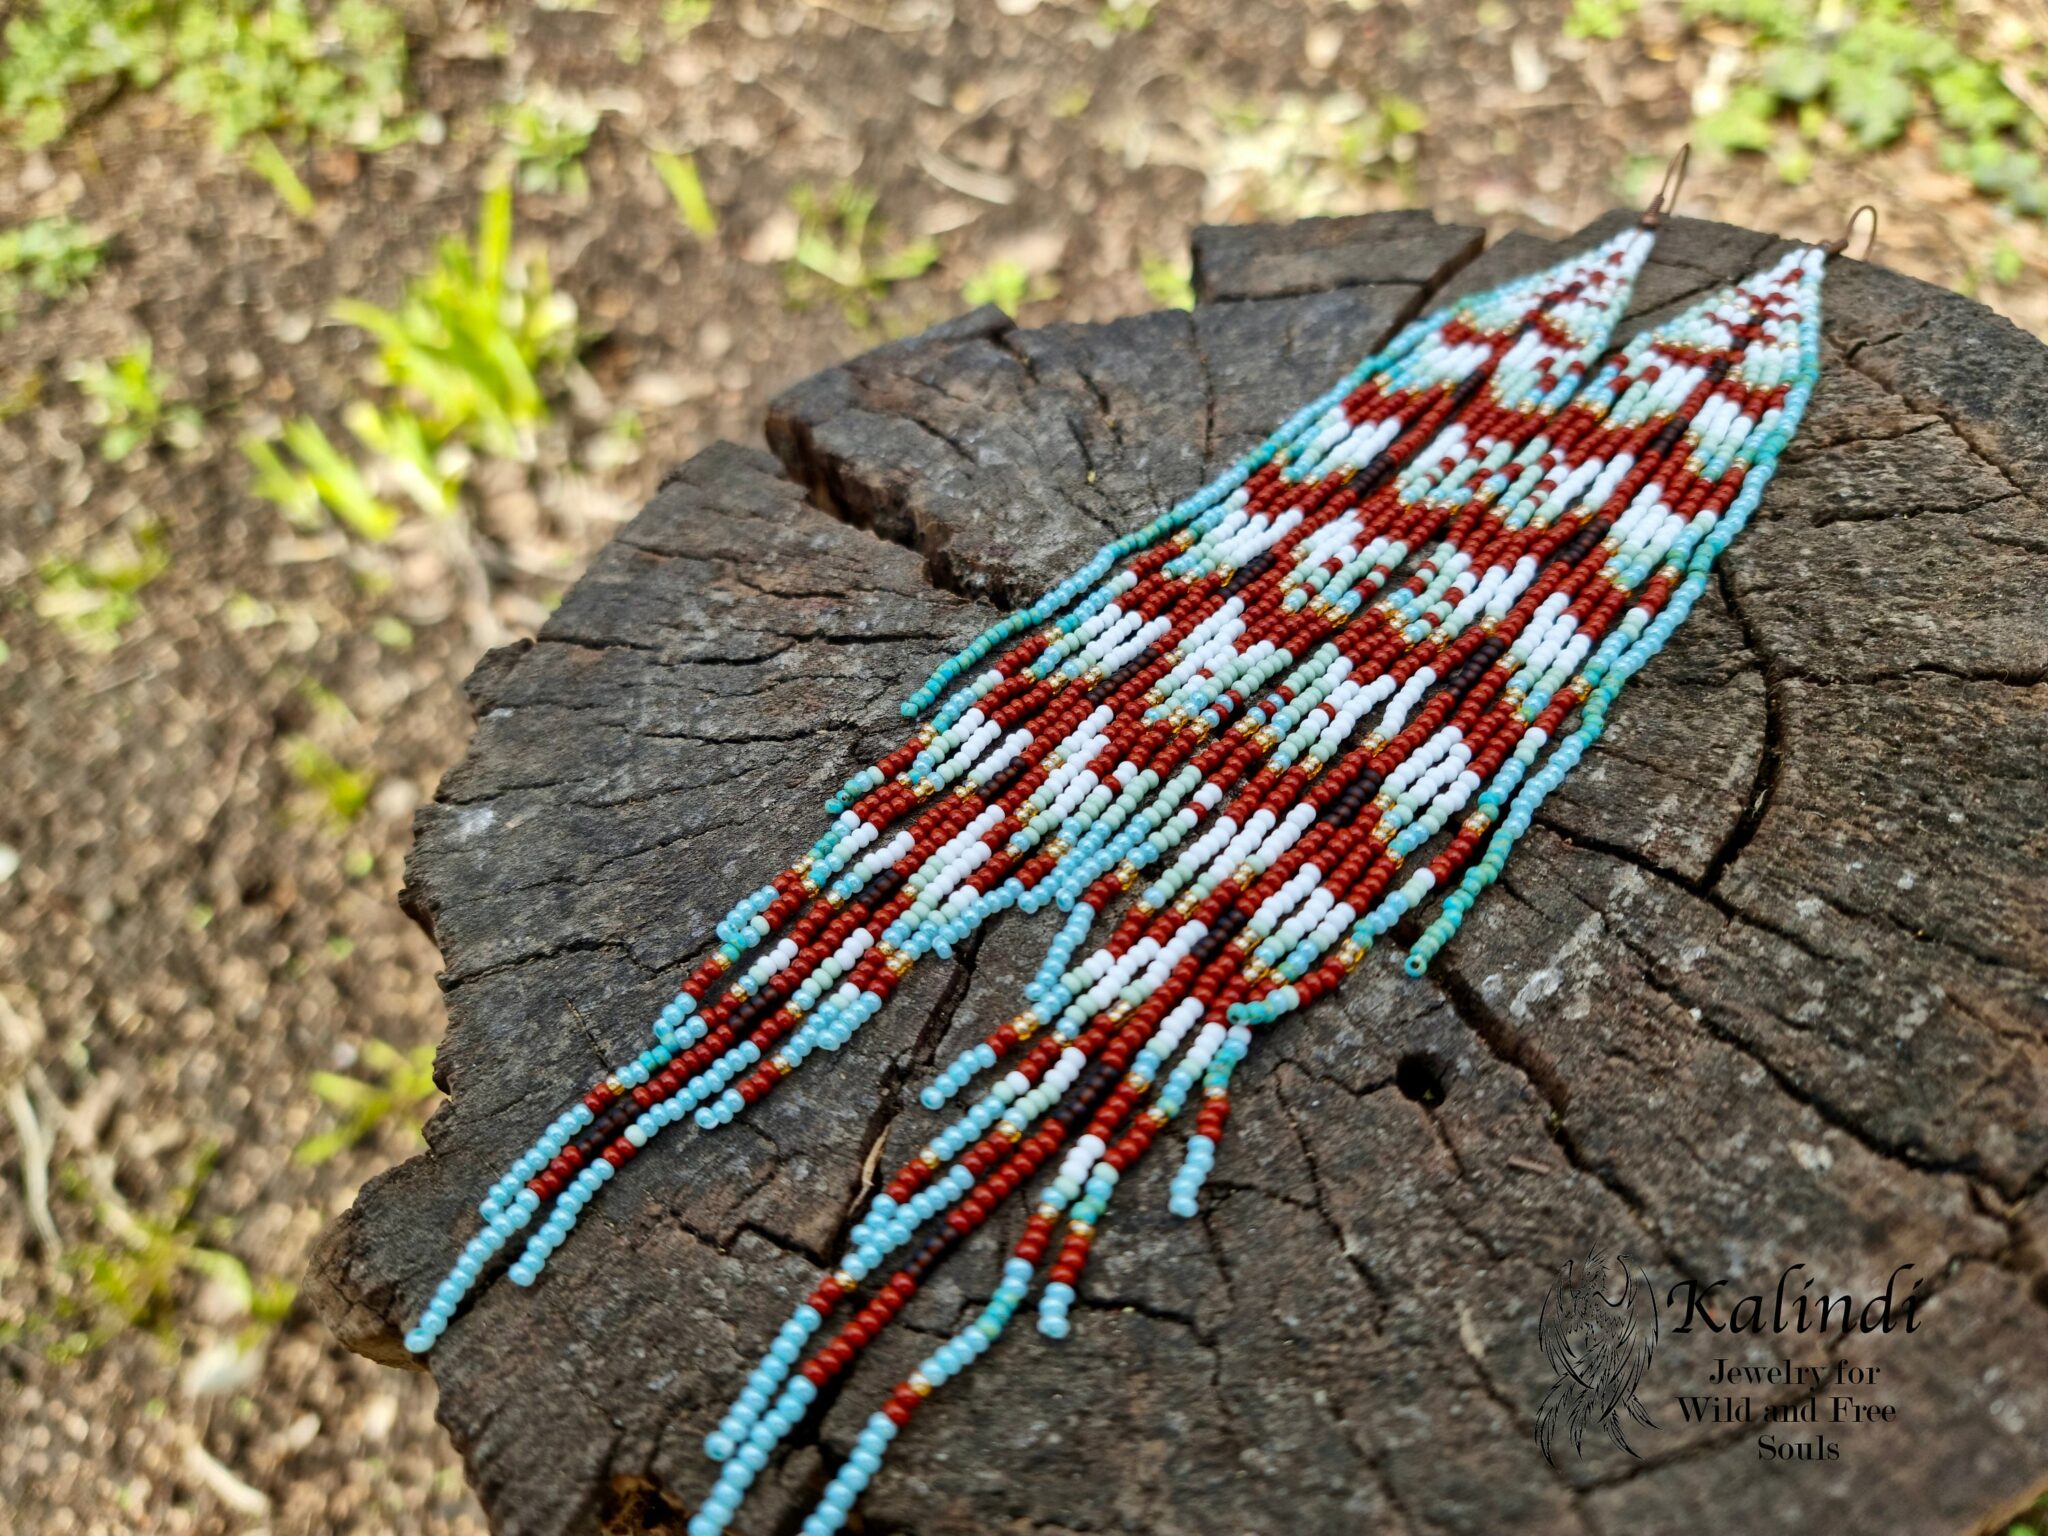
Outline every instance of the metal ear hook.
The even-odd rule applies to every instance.
[[[1841,237],[1823,244],[1822,249],[1831,256],[1844,254],[1852,239],[1858,220],[1867,213],[1870,219],[1869,239],[1862,260],[1868,260],[1876,242],[1879,218],[1878,211],[1873,204],[1865,204],[1852,211]]]
[[[1689,163],[1690,142],[1683,145],[1667,166],[1658,190],[1642,214],[1640,222],[1645,228],[1655,228],[1661,221],[1665,213],[1674,206],[1685,179]]]

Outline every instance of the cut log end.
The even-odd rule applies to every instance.
[[[1234,1130],[1194,1223],[1165,1213],[1166,1166],[1139,1169],[1105,1225],[1063,1345],[1022,1330],[924,1410],[862,1502],[866,1529],[896,1532],[1454,1532],[1714,1529],[1977,1533],[2037,1492],[2047,1431],[2048,934],[2040,765],[2048,759],[2048,351],[1975,304],[1871,266],[1840,262],[1827,279],[1824,374],[1803,430],[1708,600],[1617,708],[1606,738],[1547,807],[1504,881],[1421,982],[1375,960],[1346,991],[1276,1027],[1236,1078]],[[902,734],[896,706],[944,655],[1111,537],[1190,491],[1436,298],[1554,260],[1558,247],[1398,214],[1196,235],[1196,309],[1025,331],[987,309],[799,384],[771,408],[768,453],[719,444],[692,459],[600,555],[531,647],[492,653],[474,675],[475,739],[419,820],[406,897],[444,954],[449,1021],[428,1151],[371,1183],[322,1244],[306,1289],[343,1343],[385,1361],[471,1229],[484,1187],[595,1072],[627,1057],[722,913],[816,835],[825,796]],[[951,962],[928,962],[860,1036],[728,1129],[663,1145],[624,1168],[532,1290],[485,1288],[430,1357],[445,1421],[496,1529],[506,1532],[675,1531],[712,1479],[701,1439],[855,1219],[873,1167],[904,1155],[930,1126],[915,1088],[1009,1013],[1053,919],[1007,915]],[[1666,1332],[1641,1392],[1657,1425],[1547,1466],[1533,1436],[1550,1373],[1534,1322],[1557,1269],[1591,1252],[1632,1254],[1664,1286],[1734,1277],[1730,1297],[1793,1275],[1831,1293],[1923,1281],[1919,1328],[1832,1341]],[[1733,1356],[1838,1358],[1872,1368],[1897,1420],[1823,1428],[1838,1458],[1765,1467],[1755,1427],[1689,1423],[1674,1402]],[[788,1531],[926,1338],[897,1331],[757,1485],[739,1529]],[[1672,219],[1637,293],[1637,318],[1662,315],[1769,254],[1770,236]],[[993,1283],[1007,1229],[997,1220],[911,1302],[908,1329],[943,1334]]]

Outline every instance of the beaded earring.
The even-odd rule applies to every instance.
[[[1666,203],[1662,190],[1636,226],[1550,268],[1462,300],[1409,326],[1215,481],[1136,532],[1107,544],[1082,570],[945,662],[903,707],[915,715],[1009,639],[1042,624],[946,701],[908,743],[851,778],[827,804],[837,820],[805,856],[737,905],[715,927],[720,944],[654,1020],[652,1045],[566,1108],[484,1196],[483,1220],[404,1341],[414,1353],[429,1350],[496,1254],[553,1202],[507,1273],[530,1286],[602,1184],[664,1128],[688,1116],[704,1131],[729,1123],[814,1053],[843,1046],[927,953],[942,955],[997,911],[1054,901],[1074,912],[1041,968],[1032,1010],[952,1067],[922,1097],[934,1107],[1050,1020],[1056,1027],[939,1145],[963,1145],[993,1124],[1041,1114],[1079,1069],[1082,1010],[1215,955],[1231,934],[1188,928],[1173,944],[1127,942],[1083,980],[1064,965],[1111,889],[1125,889],[1234,791],[1230,808],[1163,877],[1171,895],[1199,865],[1275,854],[1314,814],[1292,802],[1360,717],[1404,686],[1402,709],[1429,683],[1419,660],[1396,679],[1386,669],[1419,646],[1427,657],[1521,574],[1478,594],[1463,547],[1489,498],[1554,483],[1569,437],[1550,433],[1624,309]],[[1365,606],[1431,540],[1442,546],[1384,603]],[[734,980],[740,959],[772,936],[777,941]]]
[[[1344,787],[1314,803],[1336,829],[1311,863],[1299,838],[1268,864],[1241,857],[1216,902],[1157,914],[1238,932],[1199,964],[1174,967],[1156,991],[1122,991],[1034,1082],[1028,1061],[983,1104],[1004,1106],[993,1122],[972,1112],[905,1165],[853,1232],[849,1259],[804,1300],[705,1444],[722,1471],[688,1527],[691,1536],[723,1532],[774,1447],[907,1301],[933,1266],[1065,1145],[1067,1149],[1010,1254],[995,1294],[970,1324],[929,1354],[870,1417],[800,1530],[807,1536],[836,1532],[916,1408],[999,1339],[1053,1252],[1036,1313],[1040,1333],[1063,1338],[1087,1252],[1121,1178],[1200,1085],[1204,1104],[1169,1200],[1188,1216],[1227,1114],[1229,1077],[1260,1027],[1336,985],[1396,920],[1457,877],[1459,882],[1410,952],[1406,969],[1418,975],[1499,870],[1538,806],[1597,737],[1621,688],[1663,645],[1705,589],[1715,560],[1745,525],[1798,424],[1818,374],[1820,282],[1836,243],[1800,249],[1629,343],[1558,416],[1575,449],[1531,482],[1519,475],[1490,504],[1470,595],[1495,584],[1476,629],[1486,637],[1413,693],[1413,714],[1396,703],[1428,666],[1411,672],[1374,731],[1337,754],[1317,788]],[[811,1345],[838,1302],[942,1210],[945,1223],[822,1348]],[[1477,794],[1476,808],[1435,858],[1390,890],[1397,871]],[[1161,1085],[1156,1082],[1192,1030],[1194,1040]],[[1579,725],[1553,747],[1550,737],[1576,713]],[[1514,571],[1528,571],[1517,592],[1502,596]]]
[[[1543,799],[1599,735],[1620,689],[1678,627],[1762,493],[1818,375],[1819,284],[1831,246],[1806,248],[1690,308],[1595,366],[1648,249],[1662,197],[1639,227],[1551,269],[1421,320],[1193,499],[1102,551],[1082,572],[948,661],[905,707],[916,714],[1017,635],[1041,625],[955,694],[908,744],[847,782],[825,838],[717,926],[721,945],[655,1022],[656,1043],[562,1114],[485,1197],[484,1222],[406,1343],[429,1349],[487,1263],[552,1198],[556,1205],[509,1272],[529,1285],[599,1186],[664,1127],[688,1114],[706,1131],[729,1122],[815,1051],[845,1044],[924,953],[945,953],[997,910],[1056,902],[1071,914],[1026,995],[1033,1006],[950,1066],[921,1096],[934,1109],[1028,1042],[1016,1064],[897,1173],[852,1232],[848,1254],[787,1322],[706,1445],[721,1474],[687,1529],[705,1536],[724,1530],[771,1451],[951,1250],[1060,1152],[989,1305],[890,1395],[801,1528],[809,1536],[836,1531],[915,1407],[998,1339],[1053,1252],[1037,1311],[1040,1332],[1064,1337],[1082,1266],[1120,1177],[1199,1090],[1201,1103],[1169,1205],[1191,1216],[1229,1114],[1228,1083],[1259,1029],[1334,987],[1401,918],[1450,890],[1406,958],[1419,975],[1498,872]],[[1098,913],[1211,816],[1210,824],[1132,903],[1104,945],[1069,966]],[[836,1306],[937,1219],[933,1230],[824,1347],[805,1352]],[[780,933],[773,948],[706,1004],[746,952]],[[1457,831],[1418,869],[1405,866],[1470,806]]]

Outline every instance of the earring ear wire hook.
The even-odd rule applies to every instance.
[[[1655,228],[1667,212],[1674,207],[1683,185],[1689,164],[1690,142],[1683,144],[1667,166],[1657,192],[1640,217],[1643,227]]]
[[[1863,204],[1852,212],[1841,236],[1824,244],[1821,248],[1831,256],[1843,254],[1851,242],[1859,219],[1865,214],[1869,214],[1869,235],[1862,260],[1868,260],[1877,238],[1879,219],[1878,209],[1872,204]]]

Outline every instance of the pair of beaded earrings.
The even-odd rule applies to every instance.
[[[805,856],[737,905],[716,927],[719,943],[653,1023],[654,1042],[571,1104],[487,1194],[477,1232],[405,1341],[427,1352],[499,1252],[535,1223],[508,1275],[529,1287],[603,1184],[670,1124],[717,1131],[772,1091],[811,1055],[844,1046],[928,953],[943,956],[1004,909],[1065,913],[1017,1015],[944,1069],[919,1097],[938,1112],[980,1078],[985,1086],[877,1194],[840,1262],[785,1323],[704,1446],[721,1471],[687,1531],[719,1536],[774,1450],[954,1248],[1049,1166],[991,1300],[879,1405],[800,1530],[836,1532],[916,1408],[997,1342],[1038,1281],[1037,1329],[1064,1338],[1085,1262],[1121,1179],[1192,1103],[1196,1111],[1168,1205],[1191,1217],[1230,1116],[1230,1081],[1262,1030],[1337,986],[1405,918],[1406,972],[1419,976],[1501,870],[1541,804],[1600,735],[1623,687],[1681,625],[1760,499],[1818,377],[1821,276],[1845,240],[1801,248],[1607,354],[1667,202],[1662,190],[1637,225],[1591,250],[1417,320],[1210,485],[1130,534],[943,664],[902,708],[932,719],[826,803],[836,819]]]

